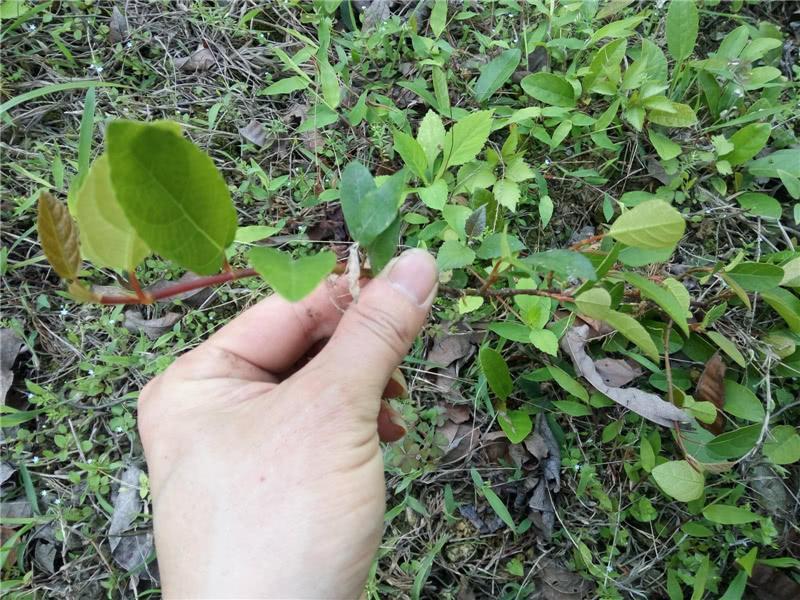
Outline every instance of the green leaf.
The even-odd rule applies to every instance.
[[[611,227],[608,234],[613,238],[629,246],[640,248],[660,249],[674,246],[681,238],[685,229],[685,222],[683,216],[673,207],[662,200],[655,199],[643,202],[620,216]]]
[[[789,291],[781,288],[775,288],[761,293],[761,297],[782,317],[793,333],[800,333],[800,299]]]
[[[491,390],[500,400],[505,401],[511,393],[513,388],[513,384],[507,364],[500,353],[493,349],[485,346],[479,351],[479,362],[483,373]]]
[[[94,127],[94,120],[96,105],[96,87],[91,87],[87,90],[79,133],[78,158],[78,172],[73,183],[77,189],[83,182],[89,171],[91,158],[91,150]],[[68,198],[68,205],[71,213],[73,211],[73,207]]]
[[[111,179],[118,203],[141,239],[155,252],[198,274],[204,275],[216,273],[221,267],[225,250],[233,240],[237,226],[236,213],[226,184],[210,157],[186,139],[158,123],[148,124],[120,120],[111,122],[106,129],[107,152],[111,171]]]
[[[611,301],[611,297],[607,290],[601,287],[594,287],[578,295],[575,299],[576,306],[579,312],[591,318],[602,320],[607,314],[610,309]]]
[[[530,339],[531,328],[518,322],[509,321],[493,322],[488,327],[489,330],[506,339],[522,343],[528,343]]]
[[[397,213],[398,205],[404,186],[404,181],[402,171],[388,178],[380,188],[376,187],[373,177],[361,163],[354,161],[347,165],[342,174],[340,193],[342,209],[348,229],[354,240],[367,247],[394,222]]]
[[[667,290],[637,273],[624,273],[622,276],[626,282],[640,290],[642,296],[651,300],[666,312],[670,317],[681,329],[688,338],[689,334],[689,328],[686,316],[686,310],[676,298]]]
[[[572,278],[578,278],[592,281],[597,279],[597,275],[591,261],[581,253],[569,250],[554,249],[542,252],[533,253],[521,261],[525,264],[543,271],[551,271],[563,277]]]
[[[709,330],[704,333],[726,354],[736,362],[741,368],[746,368],[746,361],[744,357],[733,342],[718,332]]]
[[[448,240],[443,243],[437,254],[437,263],[440,271],[444,271],[461,268],[472,264],[475,259],[475,253],[469,248],[460,242],[453,240]]]
[[[744,419],[748,421],[759,423],[763,422],[765,415],[765,410],[761,402],[757,397],[750,389],[735,382],[727,379],[724,382],[724,411],[736,417]]]
[[[727,588],[724,594],[720,598],[720,600],[741,600],[745,591],[748,577],[748,573],[743,570],[738,572]]]
[[[237,228],[234,241],[238,243],[251,243],[268,238],[279,232],[282,228],[282,223],[279,223],[280,226],[272,226],[254,225],[241,227]]]
[[[553,332],[547,329],[536,329],[531,331],[529,337],[530,342],[538,349],[553,356],[556,356],[558,351],[558,338]]]
[[[475,85],[473,92],[478,102],[483,102],[490,97],[505,84],[514,72],[520,61],[521,53],[520,49],[511,49],[503,52],[481,68],[480,75]]]
[[[255,247],[250,250],[248,257],[252,266],[278,294],[291,302],[299,301],[315,289],[320,282],[332,271],[336,263],[335,253],[324,251],[314,255],[293,259],[292,254],[268,247]]]
[[[476,111],[459,120],[445,135],[444,148],[445,161],[442,165],[453,166],[464,164],[474,159],[483,147],[489,136],[492,120],[492,111]]]
[[[337,112],[331,109],[326,104],[315,104],[309,111],[307,116],[295,131],[297,134],[323,128],[334,123],[338,120],[339,116]]]
[[[494,197],[500,205],[504,206],[513,212],[516,208],[517,203],[520,197],[520,189],[519,184],[508,179],[501,179],[500,181],[496,182],[493,188]]]
[[[573,417],[582,417],[591,415],[592,413],[591,407],[583,403],[572,400],[556,400],[551,403],[557,408],[566,414]]]
[[[377,273],[381,271],[391,259],[394,255],[398,246],[400,234],[401,220],[399,215],[389,227],[376,237],[374,241],[367,247],[368,256],[370,261],[370,266],[373,273]]]
[[[619,254],[619,261],[628,266],[635,267],[639,267],[662,262],[668,262],[674,251],[674,247],[658,249],[651,249],[628,247],[624,247]]]
[[[554,210],[554,204],[549,195],[545,195],[540,198],[538,209],[542,228],[546,228],[552,217]]]
[[[507,412],[498,412],[497,419],[503,431],[511,443],[517,444],[523,441],[530,433],[532,429],[532,423],[529,413],[519,410],[508,410]]]
[[[737,166],[742,164],[754,157],[759,152],[764,148],[771,134],[772,127],[768,124],[764,123],[753,123],[744,127],[731,136],[730,141],[734,147],[732,151],[720,157],[729,162],[731,166]]]
[[[277,81],[260,91],[258,95],[269,96],[287,94],[292,92],[306,89],[310,84],[308,80],[302,77],[295,75]]]
[[[448,195],[447,184],[443,179],[436,179],[433,184],[425,188],[416,189],[418,195],[425,205],[432,209],[441,211],[447,202]]]
[[[100,267],[131,271],[150,253],[148,246],[137,234],[117,201],[112,185],[107,154],[103,154],[94,161],[76,195],[74,213],[79,228],[81,240],[81,251],[85,258]]]
[[[568,393],[588,403],[589,397],[588,393],[586,390],[576,379],[558,367],[550,364],[547,369],[558,385]]]
[[[583,78],[583,85],[584,91],[602,91],[594,86],[595,82],[610,82],[614,87],[619,83],[621,76],[620,64],[625,55],[628,42],[624,39],[617,39],[606,44],[596,52],[589,66],[589,73]],[[614,115],[604,113],[604,117],[609,121]],[[613,114],[617,111],[619,104],[618,101],[613,109]],[[601,126],[596,130],[605,129],[608,124]],[[605,120],[602,116],[601,121]]]
[[[423,149],[427,160],[428,166],[432,169],[437,156],[444,149],[445,134],[445,130],[439,115],[430,109],[423,118],[419,126],[417,133],[417,141]]]
[[[720,457],[737,459],[743,456],[754,447],[759,437],[761,430],[761,424],[755,424],[724,433],[715,437],[706,444],[707,450]]]
[[[430,17],[430,25],[434,36],[438,38],[443,32],[446,26],[447,12],[447,0],[434,0],[433,8]]]
[[[667,137],[649,128],[648,133],[650,141],[656,150],[659,156],[663,160],[670,160],[680,155],[682,151],[682,147]]]
[[[659,352],[652,338],[645,328],[632,316],[613,310],[608,310],[610,311],[601,319],[611,326],[641,349],[646,354],[655,361],[659,361]]]
[[[747,210],[749,215],[778,220],[782,217],[782,208],[780,202],[771,196],[763,193],[755,192],[749,192],[737,196],[736,200],[743,209]]]
[[[777,287],[781,282],[785,273],[782,268],[768,263],[748,262],[741,262],[731,269],[727,271],[727,275],[735,281],[746,290],[757,292],[762,292]]]
[[[508,509],[499,496],[487,485],[481,488],[480,490],[492,508],[498,516],[512,531],[516,531],[516,526],[512,517]]]
[[[676,128],[685,127],[689,127],[697,123],[697,117],[692,108],[688,105],[680,103],[671,102],[669,111],[661,109],[654,109],[648,110],[647,115],[650,122],[667,127],[672,127]]]
[[[790,464],[800,461],[800,437],[796,428],[790,425],[780,425],[771,429],[763,449],[765,455],[773,464],[784,465]]]
[[[539,101],[552,106],[573,107],[576,102],[572,85],[565,78],[549,73],[540,72],[528,75],[522,79],[521,86],[525,93]]]
[[[727,525],[738,525],[758,521],[760,516],[747,509],[738,507],[731,505],[713,504],[703,509],[703,516],[710,521],[720,524]]]
[[[783,171],[795,177],[800,177],[800,149],[784,149],[772,153],[762,158],[754,160],[748,163],[748,169],[750,173],[757,177],[779,177],[779,172]]]
[[[427,158],[421,145],[413,138],[399,130],[394,131],[394,148],[401,157],[406,165],[410,168],[412,172],[418,176],[421,180],[426,181]]]
[[[666,26],[666,33],[668,50],[677,61],[682,61],[691,55],[694,49],[697,37],[699,20],[698,13],[694,0],[671,0],[667,13]]]
[[[332,66],[326,58],[320,58],[317,63],[319,68],[320,82],[320,86],[322,91],[322,95],[325,102],[331,109],[335,109],[340,104],[340,86],[338,77],[336,72]]]
[[[703,494],[705,482],[703,474],[694,469],[686,460],[664,462],[652,469],[651,475],[662,490],[669,496],[683,502],[689,502],[700,498]]]
[[[536,175],[533,170],[525,161],[522,156],[517,156],[508,163],[505,167],[504,173],[505,179],[519,183],[532,178]]]
[[[480,308],[484,303],[484,298],[480,296],[464,296],[458,299],[457,307],[459,314],[466,314],[474,311]]]
[[[640,446],[640,460],[643,471],[650,473],[655,466],[655,452],[650,442],[646,437],[642,436]]]

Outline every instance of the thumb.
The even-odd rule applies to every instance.
[[[320,367],[338,380],[346,383],[349,388],[363,392],[359,396],[371,401],[379,398],[393,371],[404,358],[411,344],[424,324],[436,293],[438,278],[436,265],[432,256],[424,250],[414,249],[407,251],[387,265],[381,274],[364,287],[357,302],[353,302],[347,309],[329,342],[315,359]]]

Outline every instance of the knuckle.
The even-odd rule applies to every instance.
[[[387,348],[399,358],[402,358],[409,343],[410,333],[407,326],[393,314],[376,305],[357,304],[354,311],[357,326],[368,331],[376,338],[384,342]]]

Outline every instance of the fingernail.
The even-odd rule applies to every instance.
[[[418,305],[423,305],[427,303],[436,285],[438,278],[436,263],[429,253],[420,249],[410,249],[401,254],[391,267],[388,276],[389,280],[393,286],[408,296]]]

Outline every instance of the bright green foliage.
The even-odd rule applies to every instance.
[[[342,175],[341,192],[341,203],[345,219],[352,237],[362,245],[369,246],[395,219],[404,184],[402,175],[397,174],[388,179],[379,189],[370,173],[360,162],[352,162],[345,169]]]
[[[800,435],[795,427],[788,425],[782,425],[776,427],[771,430],[764,446],[764,453],[773,464],[784,465],[791,464],[800,461]]]
[[[669,316],[681,329],[688,337],[689,329],[686,317],[686,310],[675,297],[667,290],[661,287],[657,284],[636,273],[626,273],[624,276],[625,281],[638,289],[641,293],[642,297],[652,300],[669,315]]]
[[[743,262],[738,264],[727,272],[727,276],[734,280],[743,288],[749,291],[762,292],[777,287],[781,282],[785,273],[782,268],[772,264],[752,262]]]
[[[521,82],[521,86],[527,94],[545,104],[553,106],[570,107],[574,106],[576,101],[574,89],[568,81],[562,77],[549,73],[541,72],[526,76]]]
[[[685,231],[685,221],[677,210],[662,200],[649,200],[638,205],[620,216],[614,223],[609,231],[611,237],[630,246],[656,249],[672,247],[679,241]]]
[[[492,111],[477,111],[460,120],[446,133],[443,148],[445,164],[449,166],[455,166],[464,164],[474,159],[483,147],[488,137],[490,131],[492,115]]]
[[[684,460],[665,462],[652,469],[651,475],[665,493],[675,499],[684,502],[688,502],[700,498],[704,492],[705,479],[702,473],[697,470]]]
[[[460,268],[470,265],[475,259],[475,252],[460,242],[454,240],[450,240],[443,243],[437,255],[437,262],[439,269],[443,271]]]
[[[726,379],[724,382],[724,411],[736,417],[752,422],[760,423],[764,421],[765,411],[761,402],[755,394],[748,388],[736,382]]]
[[[699,23],[697,7],[694,0],[671,0],[667,13],[666,26],[667,45],[670,52],[676,60],[681,61],[689,57],[694,49],[697,37]]]
[[[74,213],[81,235],[81,251],[84,257],[98,266],[131,271],[150,253],[149,249],[133,228],[118,202],[112,185],[107,155],[103,154],[94,161],[76,196]]]
[[[521,54],[520,49],[511,49],[503,52],[483,67],[479,78],[475,85],[473,92],[477,101],[482,102],[486,100],[499,89],[512,75],[519,63]]]
[[[733,150],[728,153],[721,156],[722,160],[727,160],[731,166],[738,166],[753,158],[756,154],[764,148],[770,136],[772,128],[768,124],[762,123],[756,124],[749,124],[732,135],[730,141],[733,146]]]
[[[759,519],[758,515],[747,509],[730,505],[718,504],[714,504],[703,508],[703,516],[710,521],[720,524],[727,525],[738,525],[753,522]]]
[[[140,237],[153,251],[199,274],[212,274],[220,269],[226,248],[233,240],[236,228],[236,214],[226,184],[208,156],[187,140],[162,126],[124,121],[114,121],[107,126],[107,153],[111,170],[111,180],[118,202],[129,221]]]
[[[532,429],[532,422],[530,416],[526,412],[519,410],[510,410],[497,414],[498,422],[511,443],[521,443],[530,433]]]
[[[293,259],[291,254],[269,247],[256,247],[251,249],[248,256],[251,264],[262,277],[273,287],[276,292],[291,302],[300,300],[313,290],[333,269],[336,263],[336,257],[332,252],[324,251],[314,255]]]

